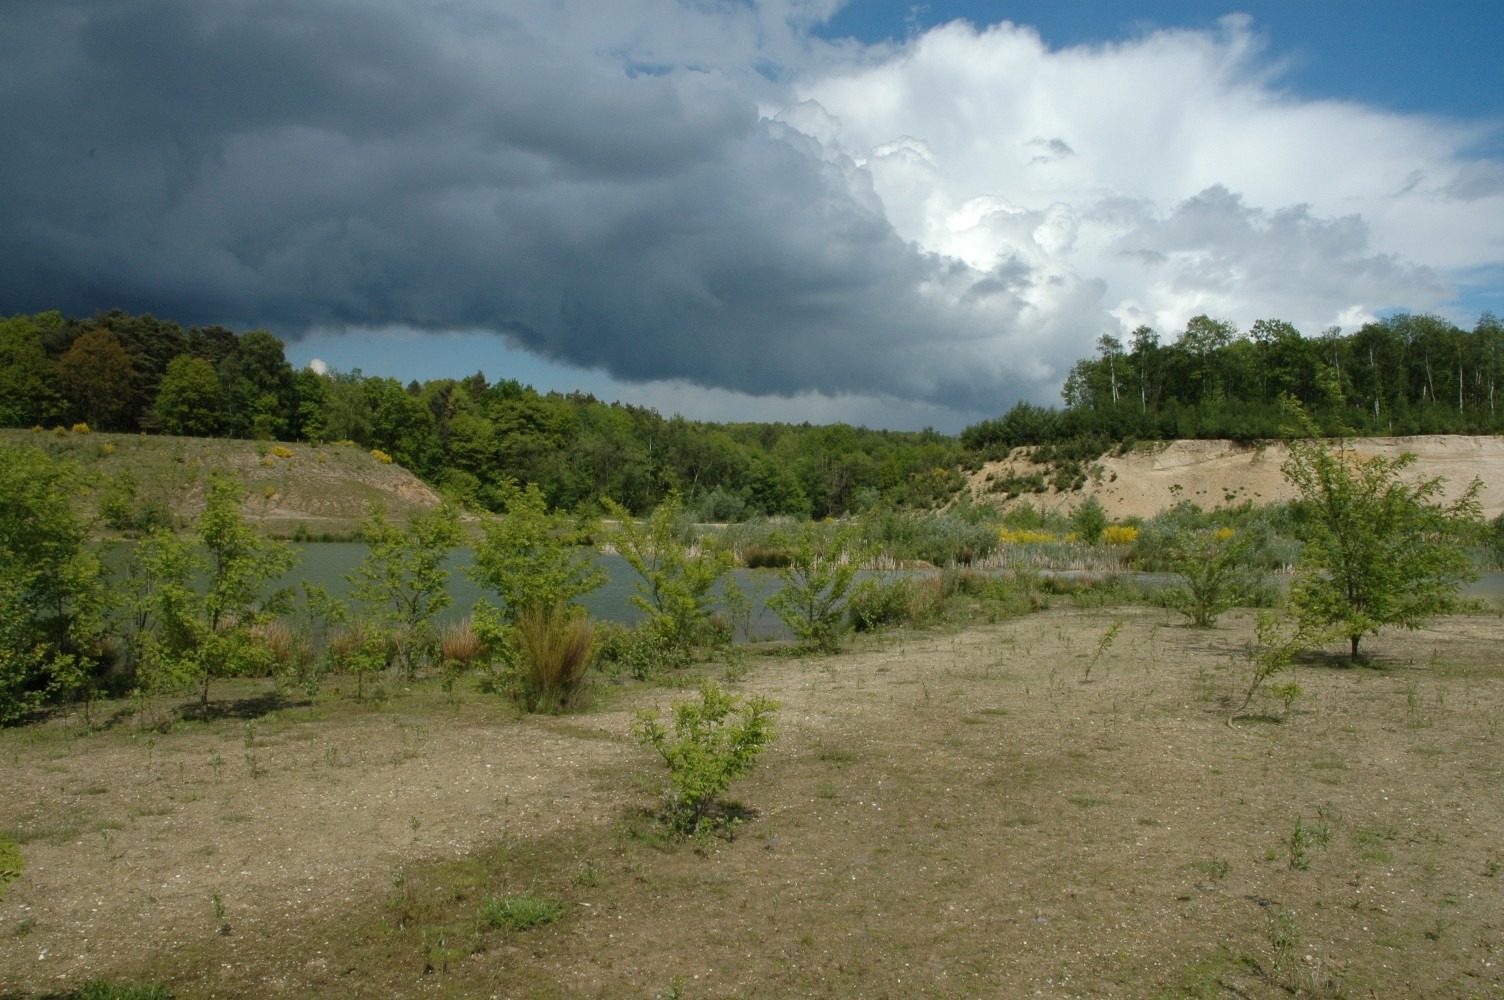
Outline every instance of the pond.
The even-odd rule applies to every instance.
[[[317,543],[300,546],[300,562],[278,585],[299,588],[302,581],[322,586],[332,595],[348,600],[348,584],[345,577],[359,565],[368,551],[364,543]],[[607,573],[607,584],[582,598],[580,602],[594,618],[630,624],[641,620],[645,614],[631,602],[639,576],[621,556],[596,553],[594,559]],[[788,637],[787,629],[764,602],[778,587],[778,576],[772,571],[736,569],[731,573],[746,596],[753,601],[753,613],[748,624],[749,639],[762,640]],[[440,623],[466,617],[475,602],[483,597],[499,604],[499,598],[475,584],[466,571],[473,563],[473,552],[461,548],[450,555],[445,564],[450,573],[449,591],[454,603],[440,616]]]

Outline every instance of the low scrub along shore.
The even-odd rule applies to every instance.
[[[1499,721],[1504,714],[1503,624],[1496,615],[1443,618],[1424,631],[1380,633],[1369,665],[1348,667],[1341,645],[1297,662],[1298,697],[1257,702],[1230,720],[1248,682],[1252,613],[1231,612],[1212,630],[1193,630],[1162,609],[1057,607],[995,623],[865,636],[837,657],[772,656],[600,687],[589,711],[558,717],[519,717],[496,698],[422,681],[375,705],[327,690],[310,703],[280,703],[259,683],[227,682],[217,715],[158,731],[137,729],[129,704],[107,704],[92,728],[71,715],[0,733],[7,773],[0,828],[21,844],[27,868],[0,905],[0,997],[66,996],[92,982],[160,986],[139,996],[856,997],[1504,997],[1504,826]],[[744,809],[734,837],[671,843],[652,822],[662,763],[629,734],[636,712],[678,701],[700,673],[780,703],[777,740],[732,792]]]

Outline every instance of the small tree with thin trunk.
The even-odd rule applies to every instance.
[[[1358,660],[1361,638],[1389,624],[1414,629],[1430,618],[1456,610],[1460,586],[1478,576],[1465,545],[1482,520],[1478,498],[1482,483],[1477,479],[1452,503],[1442,502],[1445,480],[1437,477],[1406,484],[1400,476],[1416,459],[1411,453],[1395,459],[1358,456],[1346,440],[1333,447],[1314,439],[1291,440],[1283,474],[1301,494],[1293,507],[1304,546],[1298,575],[1290,590],[1291,601],[1300,616],[1349,638],[1351,659]]]

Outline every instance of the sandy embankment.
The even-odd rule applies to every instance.
[[[1054,510],[1071,510],[1089,496],[1096,496],[1111,518],[1148,517],[1184,498],[1207,508],[1250,501],[1256,504],[1290,500],[1295,494],[1280,470],[1289,453],[1283,444],[1251,445],[1224,440],[1183,440],[1136,450],[1122,457],[1105,456],[1092,465],[1094,472],[1082,492],[1026,494],[1010,503],[1030,503]],[[1475,477],[1483,482],[1480,501],[1485,519],[1504,514],[1504,437],[1466,436],[1419,436],[1356,439],[1353,443],[1358,455],[1393,457],[1409,452],[1418,458],[1406,472],[1407,482],[1439,477],[1446,480],[1445,496],[1450,500],[1459,495]],[[998,496],[987,492],[990,476],[1000,480],[1011,473],[1028,474],[1038,469],[1019,448],[1004,462],[989,463],[971,477],[971,487],[977,497]]]

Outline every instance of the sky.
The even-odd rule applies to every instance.
[[[1504,301],[1504,4],[1354,0],[1227,2],[742,0],[4,0],[0,15],[0,314],[59,309],[74,316],[117,307],[193,324],[271,330],[294,362],[418,380],[473,374],[637,403],[699,419],[834,422],[953,432],[1025,400],[1056,404],[1065,373],[1105,335],[1122,338],[1145,323],[1172,341],[1190,317],[1287,319],[1310,336],[1402,311],[1439,313],[1466,327]]]

